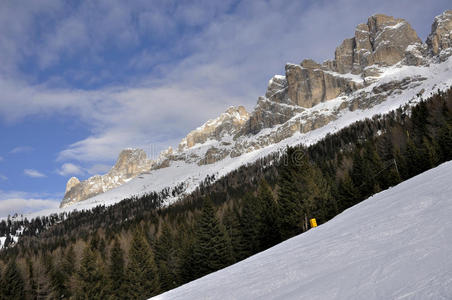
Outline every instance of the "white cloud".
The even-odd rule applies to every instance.
[[[8,153],[12,154],[25,153],[33,151],[33,148],[29,146],[19,146],[14,148]]]
[[[30,177],[37,178],[41,178],[46,177],[46,175],[36,170],[32,169],[25,169],[24,172],[24,174]]]
[[[17,122],[30,115],[54,115],[78,118],[92,129],[90,135],[70,145],[58,154],[58,162],[77,161],[91,173],[94,164],[107,164],[115,160],[121,149],[128,146],[145,148],[152,144],[158,144],[162,148],[181,138],[190,130],[225,110],[228,106],[242,104],[251,110],[259,95],[264,95],[268,79],[274,74],[284,72],[284,64],[288,61],[298,63],[301,59],[310,57],[320,60],[332,57],[336,46],[345,38],[352,36],[354,26],[376,12],[388,13],[415,21],[414,27],[421,30],[424,37],[434,16],[443,10],[431,5],[425,5],[426,9],[420,10],[409,1],[377,1],[369,4],[358,0],[339,0],[307,3],[303,1],[245,1],[237,3],[234,14],[230,9],[230,1],[197,1],[194,5],[176,4],[155,4],[152,10],[142,6],[125,4],[121,1],[81,5],[67,17],[55,20],[55,25],[38,38],[34,38],[32,18],[36,16],[54,16],[65,9],[59,2],[48,2],[41,8],[37,5],[24,11],[18,10],[22,23],[2,21],[12,19],[0,8],[0,29],[0,55],[18,65],[22,59],[35,56],[43,69],[58,63],[61,57],[84,54],[83,60],[102,62],[101,51],[113,42],[115,47],[124,48],[136,45],[141,35],[164,38],[171,46],[162,50],[146,49],[130,59],[128,67],[142,70],[152,66],[154,73],[133,80],[134,84],[104,87],[90,90],[79,90],[50,82],[32,86],[21,76],[4,76],[15,72],[3,70],[0,74],[0,103],[0,118],[8,122]],[[201,26],[195,33],[179,36],[177,30],[186,26]],[[448,5],[448,0],[436,2],[437,7]],[[97,11],[102,12],[102,18],[93,17]],[[184,59],[172,59],[171,54]],[[15,68],[9,64],[8,70]],[[94,77],[102,74],[90,74]]]
[[[84,173],[84,172],[80,166],[70,163],[64,163],[58,171],[57,169],[57,173],[62,176],[75,175],[83,175]]]
[[[0,190],[0,218],[16,213],[20,214],[43,209],[55,208],[59,206],[59,200],[55,198],[51,197],[49,198],[50,195],[42,194],[38,194],[22,192],[13,191],[7,192]]]

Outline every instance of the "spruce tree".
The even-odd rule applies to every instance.
[[[240,218],[241,238],[240,246],[238,250],[238,258],[241,260],[258,252],[259,248],[259,231],[261,222],[260,217],[260,208],[257,202],[256,197],[250,193],[245,195],[243,201],[243,205],[242,214]]]
[[[78,289],[76,297],[78,299],[103,299],[105,296],[105,275],[104,277],[102,266],[99,262],[99,258],[97,254],[92,250],[90,246],[87,246],[84,251],[82,257],[80,264],[80,267],[77,273],[78,285]]]
[[[4,299],[21,300],[25,298],[25,284],[23,278],[18,269],[14,257],[7,265],[3,276],[0,289],[1,289],[1,293]]]
[[[439,131],[438,137],[438,141],[440,157],[441,161],[445,161],[452,160],[452,128],[449,127],[447,123],[444,123]]]
[[[346,174],[342,180],[340,182],[338,188],[338,206],[339,211],[342,211],[354,205],[360,201],[360,195],[358,190],[355,186],[352,180],[348,174]]]
[[[239,218],[239,213],[235,207],[231,209],[228,209],[225,213],[223,217],[223,223],[232,248],[233,258],[234,258],[234,262],[240,260],[240,251],[241,243],[242,239],[241,234]]]
[[[266,181],[262,181],[259,188],[258,197],[258,201],[261,205],[261,210],[259,232],[259,238],[260,250],[264,250],[273,246],[281,241],[280,231],[278,227],[279,222],[278,217],[278,207],[276,202],[272,194],[270,187]]]
[[[303,188],[301,184],[301,179],[302,169],[307,166],[307,160],[301,149],[297,149],[289,147],[287,150],[286,155],[280,170],[278,199],[279,213],[279,226],[282,239],[284,240],[293,236],[301,231],[304,214],[302,210],[301,196]]]
[[[155,262],[153,253],[149,245],[146,240],[144,232],[141,228],[137,228],[134,233],[129,252],[129,260],[126,273],[126,288],[127,298],[132,299],[145,299],[157,294],[160,288],[159,285],[158,271]]]
[[[51,282],[51,278],[47,269],[45,260],[47,259],[44,254],[40,259],[36,260],[34,267],[35,280],[36,290],[36,299],[51,299],[56,297],[52,290]]]
[[[164,291],[171,289],[175,287],[178,281],[177,276],[179,264],[178,256],[173,242],[173,238],[168,225],[165,221],[162,227],[162,231],[160,236],[156,244],[155,249],[155,258],[159,271],[160,288]]]
[[[115,238],[113,246],[110,253],[110,261],[108,266],[109,274],[108,273],[110,282],[109,291],[110,298],[115,299],[120,299],[123,295],[122,285],[124,280],[124,264],[125,266],[124,257],[124,253],[117,238],[116,240]]]
[[[69,278],[71,277],[74,272],[76,255],[72,244],[68,249],[65,255],[63,256],[61,266],[62,264],[61,269],[64,274]]]
[[[28,292],[32,299],[37,299],[37,287],[35,279],[35,271],[33,265],[33,264],[30,258],[27,258],[26,264],[27,262],[28,276],[29,288],[29,292]],[[1,281],[1,275],[0,277],[0,283]],[[1,269],[0,271],[0,276],[1,274]],[[0,298],[1,300],[1,296]]]
[[[201,215],[197,221],[196,228],[196,240],[194,245],[193,254],[195,273],[195,277],[200,277],[225,267],[231,264],[233,260],[231,247],[225,232],[217,218],[211,200],[208,198],[204,198]]]

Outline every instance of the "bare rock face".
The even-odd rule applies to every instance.
[[[444,60],[452,54],[452,10],[447,10],[442,14],[436,17],[432,26],[431,33],[428,37],[426,42],[430,51],[434,55],[439,55],[441,60]]]
[[[76,177],[71,177],[67,183],[65,193],[68,193],[72,188],[80,183],[79,179]]]
[[[115,165],[107,174],[101,176],[97,175],[93,176],[88,179],[80,182],[77,178],[73,177],[67,182],[65,195],[60,205],[60,208],[76,202],[79,202],[119,186],[142,173],[149,171],[151,168],[153,163],[148,159],[146,153],[141,149],[126,149],[121,152]]]
[[[190,132],[180,143],[178,149],[180,151],[191,148],[196,144],[200,144],[205,142],[209,139],[219,140],[226,135],[235,135],[236,133],[249,118],[249,114],[243,106],[239,106],[237,107],[231,107],[215,119],[208,121],[200,127]]]
[[[408,56],[412,56],[411,52],[422,50],[422,42],[413,28],[404,19],[396,19],[390,16],[378,14],[369,18],[367,24],[359,24],[355,31],[355,36],[349,39],[345,39],[335,52],[335,71],[343,74],[347,73],[360,74],[367,67],[375,64],[381,66],[388,66],[393,65],[403,60]],[[414,61],[411,59],[408,63],[420,64],[422,61]]]
[[[362,87],[362,85],[344,77],[336,76],[326,71],[319,69],[308,68],[292,64],[286,64],[286,74],[288,86],[288,96],[296,105],[308,108],[318,104],[337,97],[343,93],[349,93],[357,89]]]

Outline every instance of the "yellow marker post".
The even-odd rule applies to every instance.
[[[310,220],[310,224],[311,228],[317,227],[317,223],[315,218],[311,218]]]

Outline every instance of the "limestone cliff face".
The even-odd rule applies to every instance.
[[[80,182],[76,177],[70,178],[66,186],[66,190],[65,195],[59,207],[63,207],[76,202],[82,201],[116,187],[144,172],[148,172],[152,166],[152,162],[148,160],[145,152],[140,149],[126,149],[121,152],[115,165],[107,174],[101,176],[97,175],[93,176],[86,180]]]
[[[427,44],[429,49],[433,55],[438,55],[441,60],[444,60],[451,55],[452,41],[452,10],[447,10],[441,15],[436,17],[432,26],[431,34],[427,37]]]
[[[347,73],[360,74],[368,67],[373,65],[380,66],[391,66],[405,59],[405,64],[416,65],[422,64],[422,60],[416,60],[412,58],[417,56],[412,53],[422,51],[422,42],[412,27],[404,19],[397,19],[384,15],[378,14],[369,18],[367,24],[359,24],[356,28],[354,37],[349,39],[344,40],[342,44],[336,48],[335,55],[335,59],[332,64],[332,69],[343,74]]]
[[[217,118],[208,121],[200,127],[190,132],[181,142],[178,147],[179,151],[193,147],[196,144],[201,144],[205,142],[209,139],[219,140],[226,135],[234,135],[243,125],[249,118],[249,114],[243,106],[229,108]]]

